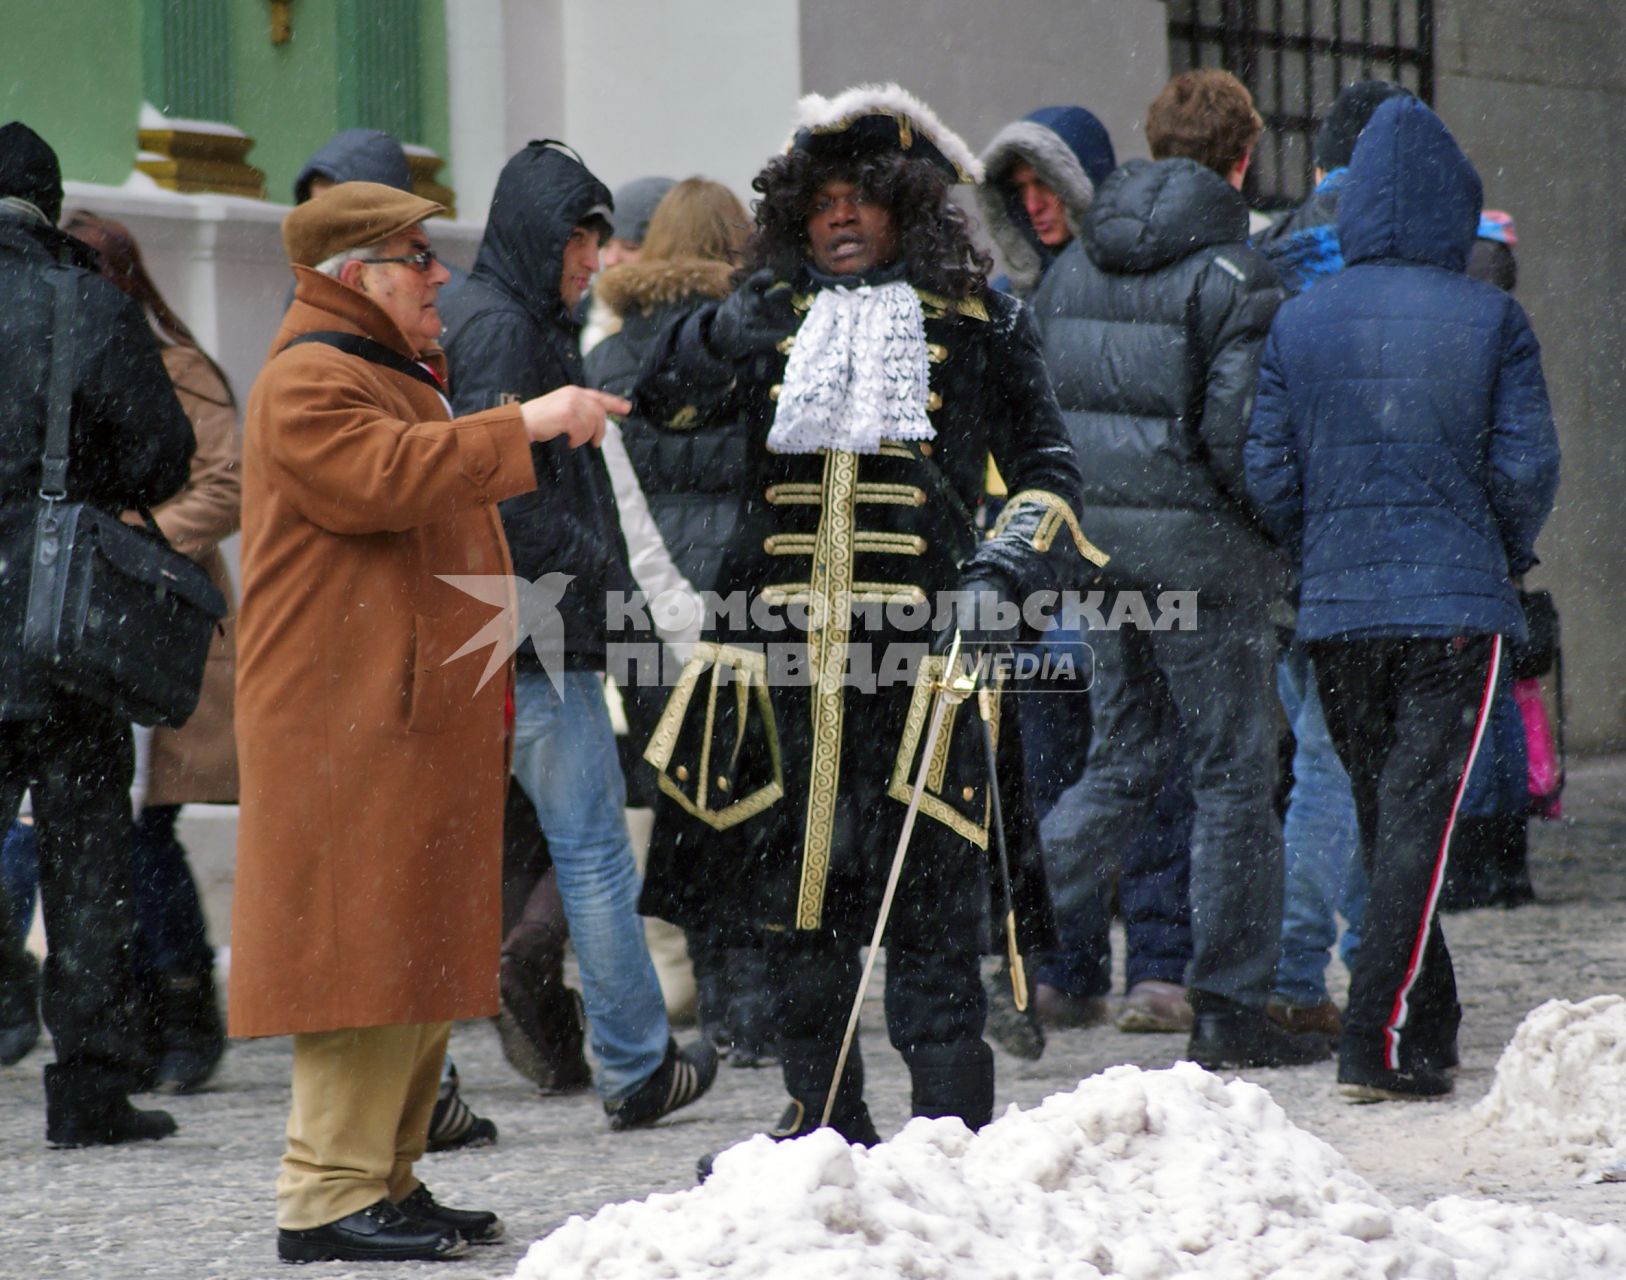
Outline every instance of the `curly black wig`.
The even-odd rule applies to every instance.
[[[798,150],[773,158],[751,184],[762,196],[754,203],[756,229],[746,248],[742,275],[765,268],[788,280],[810,253],[806,227],[818,192],[830,180],[850,182],[869,198],[890,211],[907,280],[916,287],[954,299],[970,298],[982,288],[992,267],[992,259],[974,246],[966,213],[950,199],[947,179],[937,167],[890,150],[857,155],[825,157]]]

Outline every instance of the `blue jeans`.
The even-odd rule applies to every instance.
[[[1356,813],[1349,779],[1330,738],[1308,654],[1296,644],[1284,650],[1277,664],[1277,691],[1295,739],[1294,780],[1283,825],[1285,849],[1284,909],[1275,993],[1283,1002],[1305,1008],[1328,1000],[1325,972],[1337,934],[1336,912],[1343,915],[1347,926],[1339,950],[1345,966],[1353,972],[1368,885],[1360,859]]]
[[[578,962],[591,1045],[598,1064],[597,1088],[606,1103],[627,1097],[660,1067],[670,1035],[664,1002],[636,907],[640,886],[625,814],[625,785],[599,676],[592,672],[565,671],[558,692],[543,671],[521,669],[517,674],[513,774],[532,802],[547,842]]]

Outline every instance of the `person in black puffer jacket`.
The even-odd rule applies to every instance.
[[[597,280],[596,296],[616,318],[619,329],[590,352],[586,361],[590,385],[629,396],[643,363],[662,331],[700,303],[725,298],[750,228],[750,217],[735,195],[719,183],[696,177],[677,184],[663,197],[648,225],[639,260],[611,267]],[[749,429],[743,421],[695,423],[708,429],[673,434],[635,415],[619,424],[626,450],[661,536],[675,564],[697,592],[715,589],[725,550],[738,525],[746,497],[739,481],[750,460]],[[763,969],[765,954],[749,930],[729,931],[685,929],[689,956],[695,968],[700,1028],[725,1050],[732,1066],[760,1066],[773,1061],[775,1036]],[[635,682],[621,692],[631,740],[642,746],[652,735],[668,689]],[[658,809],[651,843],[665,849],[684,836]]]
[[[1080,521],[1115,551],[1107,578],[1125,591],[1199,593],[1194,630],[1106,629],[1087,637],[1098,655],[1092,702],[1096,731],[1083,777],[1057,804],[1042,828],[1057,917],[1089,910],[1098,879],[1092,860],[1116,854],[1147,823],[1175,743],[1167,711],[1172,703],[1187,746],[1197,814],[1192,833],[1190,885],[1194,956],[1187,988],[1196,1016],[1188,1053],[1203,1066],[1287,1065],[1326,1057],[1325,1040],[1288,1035],[1267,1020],[1281,916],[1282,842],[1272,805],[1277,755],[1272,682],[1276,635],[1268,612],[1290,583],[1284,557],[1251,513],[1244,490],[1242,455],[1260,349],[1282,294],[1274,270],[1246,244],[1249,212],[1238,191],[1261,126],[1245,88],[1226,72],[1207,70],[1180,75],[1153,101],[1146,130],[1155,161],[1133,160],[1108,177],[1087,216],[1083,236],[1060,256],[1033,298],[1048,367],[1084,474]]]
[[[638,1127],[693,1101],[710,1087],[718,1059],[704,1041],[679,1050],[670,1037],[665,1005],[637,911],[638,875],[625,815],[625,784],[599,676],[606,668],[607,595],[636,591],[610,479],[600,451],[555,448],[551,442],[532,446],[538,489],[500,504],[516,575],[534,584],[547,577],[559,591],[563,654],[540,653],[528,637],[517,653],[513,773],[533,804],[551,857],[581,970],[583,1000],[599,1071],[597,1085],[613,1128]],[[597,267],[599,246],[609,233],[610,192],[566,146],[534,141],[507,162],[496,186],[484,237],[468,282],[443,306],[455,412],[466,413],[585,382],[575,312]],[[513,951],[518,927],[505,941],[505,963],[537,960]]]
[[[69,393],[67,498],[114,514],[163,502],[186,484],[195,441],[145,318],[134,304],[99,274],[95,252],[57,229],[63,197],[59,161],[48,144],[24,124],[15,121],[0,128],[0,367],[9,396],[0,434],[0,831],[10,828],[28,789],[39,834],[40,885],[51,946],[43,981],[43,1005],[57,1060],[44,1068],[48,1142],[76,1146],[163,1138],[176,1130],[167,1112],[134,1110],[127,1101],[144,1051],[130,1012],[130,974],[136,925],[126,849],[133,754],[128,720],[84,696],[58,689],[22,648],[48,413],[53,347],[71,324],[76,346],[65,368]],[[0,889],[0,1032],[0,1061],[10,1064],[26,1053],[33,1038],[34,969]],[[54,281],[65,273],[71,305],[61,315]]]

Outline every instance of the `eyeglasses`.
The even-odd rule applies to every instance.
[[[427,273],[433,264],[440,261],[432,248],[425,248],[411,255],[360,259],[356,260],[366,265],[399,264],[409,265],[421,273]]]

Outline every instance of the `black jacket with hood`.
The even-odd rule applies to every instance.
[[[1282,294],[1274,269],[1247,244],[1248,212],[1242,197],[1214,172],[1187,158],[1131,161],[1107,178],[1087,215],[1084,233],[1055,262],[1032,299],[1048,369],[1084,475],[1080,522],[1114,556],[1106,574],[1115,585],[1148,590],[1198,589],[1213,603],[1274,599],[1290,587],[1287,561],[1256,518],[1245,491],[1242,457],[1261,349]]]
[[[747,497],[742,481],[751,460],[751,428],[739,418],[693,423],[707,430],[668,431],[635,414],[621,421],[623,441],[652,515],[675,563],[692,585],[702,591],[716,587],[726,550],[740,521]],[[596,292],[621,322],[621,328],[594,348],[585,359],[592,386],[630,397],[642,366],[663,332],[695,305],[728,295],[733,271],[728,264],[694,258],[625,263],[603,273]]]
[[[463,414],[538,396],[567,385],[587,384],[578,346],[579,324],[559,294],[564,251],[573,229],[593,217],[606,217],[612,194],[569,150],[554,142],[533,142],[509,160],[498,179],[481,247],[468,280],[442,302],[443,342],[450,366],[454,413]],[[500,510],[516,573],[531,581],[553,571],[573,575],[560,603],[565,633],[565,666],[570,669],[603,670],[605,663],[606,593],[636,591],[608,472],[598,448],[571,449],[564,440],[531,445],[538,483],[536,490],[501,504]],[[521,664],[538,665],[529,639],[518,652]]]
[[[52,710],[46,683],[22,664],[21,641],[45,439],[51,349],[62,319],[54,315],[53,263],[66,263],[74,280],[72,325],[76,333],[69,432],[68,497],[116,513],[139,505],[155,506],[186,484],[195,443],[191,426],[178,401],[151,332],[139,308],[99,275],[94,252],[28,209],[0,205],[0,347],[0,382],[6,387],[6,409],[0,416],[0,721],[38,719]],[[61,191],[56,160],[48,145],[24,125],[13,124],[0,131],[0,196],[20,197],[54,218],[60,211]]]

